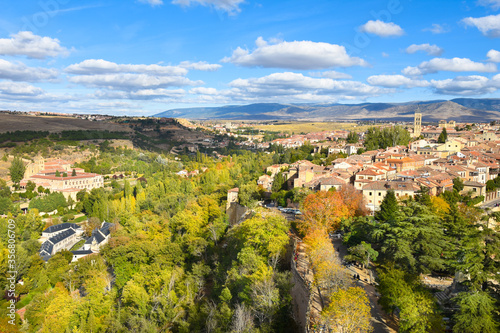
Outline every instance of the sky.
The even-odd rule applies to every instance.
[[[500,98],[500,0],[358,0],[354,1],[336,0],[88,0],[36,0],[12,1],[2,0],[0,15],[0,110],[7,110],[149,116],[169,109],[257,103],[321,103],[406,102],[420,100],[447,100],[455,98]]]

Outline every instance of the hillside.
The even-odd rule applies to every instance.
[[[438,121],[442,119],[451,119],[463,122],[481,122],[495,120],[500,120],[500,99],[474,99],[461,98],[448,101],[439,100],[433,101],[420,101],[404,103],[373,103],[351,104],[288,104],[266,103],[243,105],[233,105],[217,107],[173,109],[154,115],[158,117],[170,117],[194,119],[282,120],[312,120],[316,121],[335,120],[410,120],[417,109],[422,112],[424,121]]]
[[[25,114],[13,114],[5,112],[0,112],[0,133],[19,130],[43,131],[54,132],[60,132],[64,130],[98,130],[103,131],[105,130],[119,132],[133,132],[128,125],[122,125],[108,121],[93,121],[71,117],[55,116],[36,116]]]

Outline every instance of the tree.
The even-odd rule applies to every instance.
[[[74,168],[72,171],[72,175],[71,176],[73,177],[77,176],[76,170]]]
[[[61,175],[59,171],[60,170],[56,170],[55,175],[55,177],[61,177]]]
[[[495,300],[486,293],[484,292],[478,292],[470,293],[462,292],[454,299],[460,308],[460,310],[453,317],[455,324],[453,327],[453,332],[462,333],[474,333],[478,332],[485,333],[489,333],[498,332],[498,324],[495,320],[494,316],[495,308]]]
[[[12,181],[17,184],[24,178],[24,176],[26,169],[25,165],[21,158],[16,156],[13,160],[9,169],[9,174],[11,178]]]
[[[460,192],[463,190],[464,186],[464,184],[461,178],[457,177],[453,179],[453,188],[455,191]]]
[[[398,214],[399,208],[397,200],[395,194],[393,190],[389,190],[383,200],[380,206],[380,210],[375,214],[375,219],[379,221],[385,221],[394,220]]]
[[[378,256],[378,252],[373,249],[370,244],[367,243],[363,241],[356,246],[349,248],[350,255],[346,256],[346,260],[351,261],[356,261],[362,264],[364,266],[368,267],[371,261],[375,261]]]
[[[341,219],[354,216],[355,212],[350,209],[345,203],[340,192],[320,191],[309,195],[304,201],[302,210],[303,214],[299,226],[303,232],[307,234],[310,230],[319,229],[327,231],[334,231],[339,228]]]
[[[272,185],[272,189],[271,187],[272,192],[279,192],[284,187],[285,181],[283,173],[280,170],[275,176]]]
[[[355,132],[349,132],[349,134],[347,136],[346,142],[349,143],[353,144],[358,142],[358,134]]]
[[[443,129],[438,138],[438,143],[445,143],[447,140],[447,132],[445,127],[443,127]]]
[[[322,316],[325,323],[333,332],[352,333],[356,333],[371,332],[372,328],[370,322],[371,318],[369,301],[364,290],[359,287],[351,287],[345,290],[340,289],[330,295],[330,304],[322,311]]]

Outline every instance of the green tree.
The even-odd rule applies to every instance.
[[[275,175],[274,180],[272,184],[272,192],[277,192],[283,189],[285,182],[283,173],[280,171]]]
[[[347,136],[346,142],[349,143],[353,144],[358,142],[358,134],[355,132],[349,132],[349,134]]]
[[[78,176],[77,175],[76,171],[74,168],[72,171],[72,177]]]
[[[26,169],[25,165],[21,158],[16,156],[13,160],[9,169],[9,174],[11,178],[12,181],[17,184],[24,178],[24,176]]]
[[[61,177],[61,175],[59,171],[60,170],[56,170],[55,175],[55,177]]]
[[[443,129],[438,138],[438,143],[445,143],[447,139],[447,132],[445,127],[443,127]]]
[[[453,317],[455,324],[453,327],[453,332],[462,333],[491,333],[498,332],[498,323],[495,321],[494,314],[496,308],[494,299],[484,292],[476,292],[470,293],[462,292],[454,299],[460,308],[460,310]]]
[[[375,214],[375,219],[379,221],[385,221],[394,220],[398,214],[399,209],[398,202],[395,195],[394,190],[389,190],[383,200],[380,206],[380,210]]]

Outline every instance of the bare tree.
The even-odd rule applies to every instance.
[[[233,333],[246,333],[252,330],[254,325],[253,321],[253,317],[251,313],[251,310],[246,308],[244,304],[238,304],[235,309],[233,319],[231,331]]]

